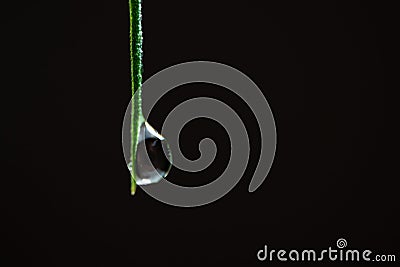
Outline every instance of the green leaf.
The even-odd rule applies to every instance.
[[[142,20],[141,11],[141,0],[129,0],[130,28],[130,53],[131,71],[132,93],[133,98],[132,101],[131,124],[131,194],[134,194],[136,190],[136,172],[135,167],[136,153],[140,129],[140,127],[144,121],[142,113],[141,102],[142,69],[142,43],[143,39],[142,35],[141,18]]]

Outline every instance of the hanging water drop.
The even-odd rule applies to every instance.
[[[145,185],[159,182],[162,178],[166,177],[172,165],[172,158],[170,149],[168,144],[164,137],[159,134],[153,127],[146,122],[141,125],[136,153],[135,172],[136,170],[136,183],[139,185]]]

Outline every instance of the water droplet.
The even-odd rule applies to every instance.
[[[136,167],[136,183],[139,185],[145,185],[159,182],[162,178],[166,177],[172,165],[172,156],[167,142],[164,137],[159,134],[153,127],[146,122],[144,122],[140,129],[139,138],[137,147],[135,169]]]

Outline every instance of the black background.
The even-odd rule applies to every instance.
[[[347,239],[349,248],[370,249],[377,254],[397,254],[399,246],[398,195],[398,176],[393,171],[394,158],[389,156],[390,146],[385,95],[391,53],[388,48],[393,31],[393,20],[389,12],[393,7],[354,1],[281,2],[276,4],[271,1],[145,1],[143,5],[144,49],[144,79],[173,64],[196,60],[210,60],[230,65],[247,74],[263,91],[274,113],[278,136],[278,145],[274,164],[265,183],[253,194],[246,192],[258,159],[260,137],[254,117],[247,106],[230,93],[205,84],[186,85],[165,96],[149,120],[158,130],[168,111],[183,100],[198,96],[209,96],[223,100],[234,108],[246,122],[251,140],[252,154],[244,177],[228,195],[210,205],[194,208],[177,208],[160,203],[139,190],[135,196],[130,196],[129,175],[122,155],[121,132],[123,115],[130,98],[128,1],[75,0],[71,1],[16,1],[1,5],[1,62],[3,66],[1,86],[2,145],[1,204],[0,266],[112,266],[269,265],[286,266],[282,263],[257,262],[256,252],[266,244],[275,249],[323,249],[334,245],[338,237]],[[172,168],[169,179],[181,184],[194,185],[207,183],[217,177],[229,159],[227,136],[222,127],[201,118],[187,125],[182,133],[183,152],[191,159],[199,156],[197,144],[204,136],[215,139],[219,148],[216,162],[203,173],[192,175]]]

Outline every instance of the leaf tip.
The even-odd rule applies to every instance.
[[[131,195],[133,196],[135,194],[136,190],[136,185],[135,181],[132,181],[131,190]]]

